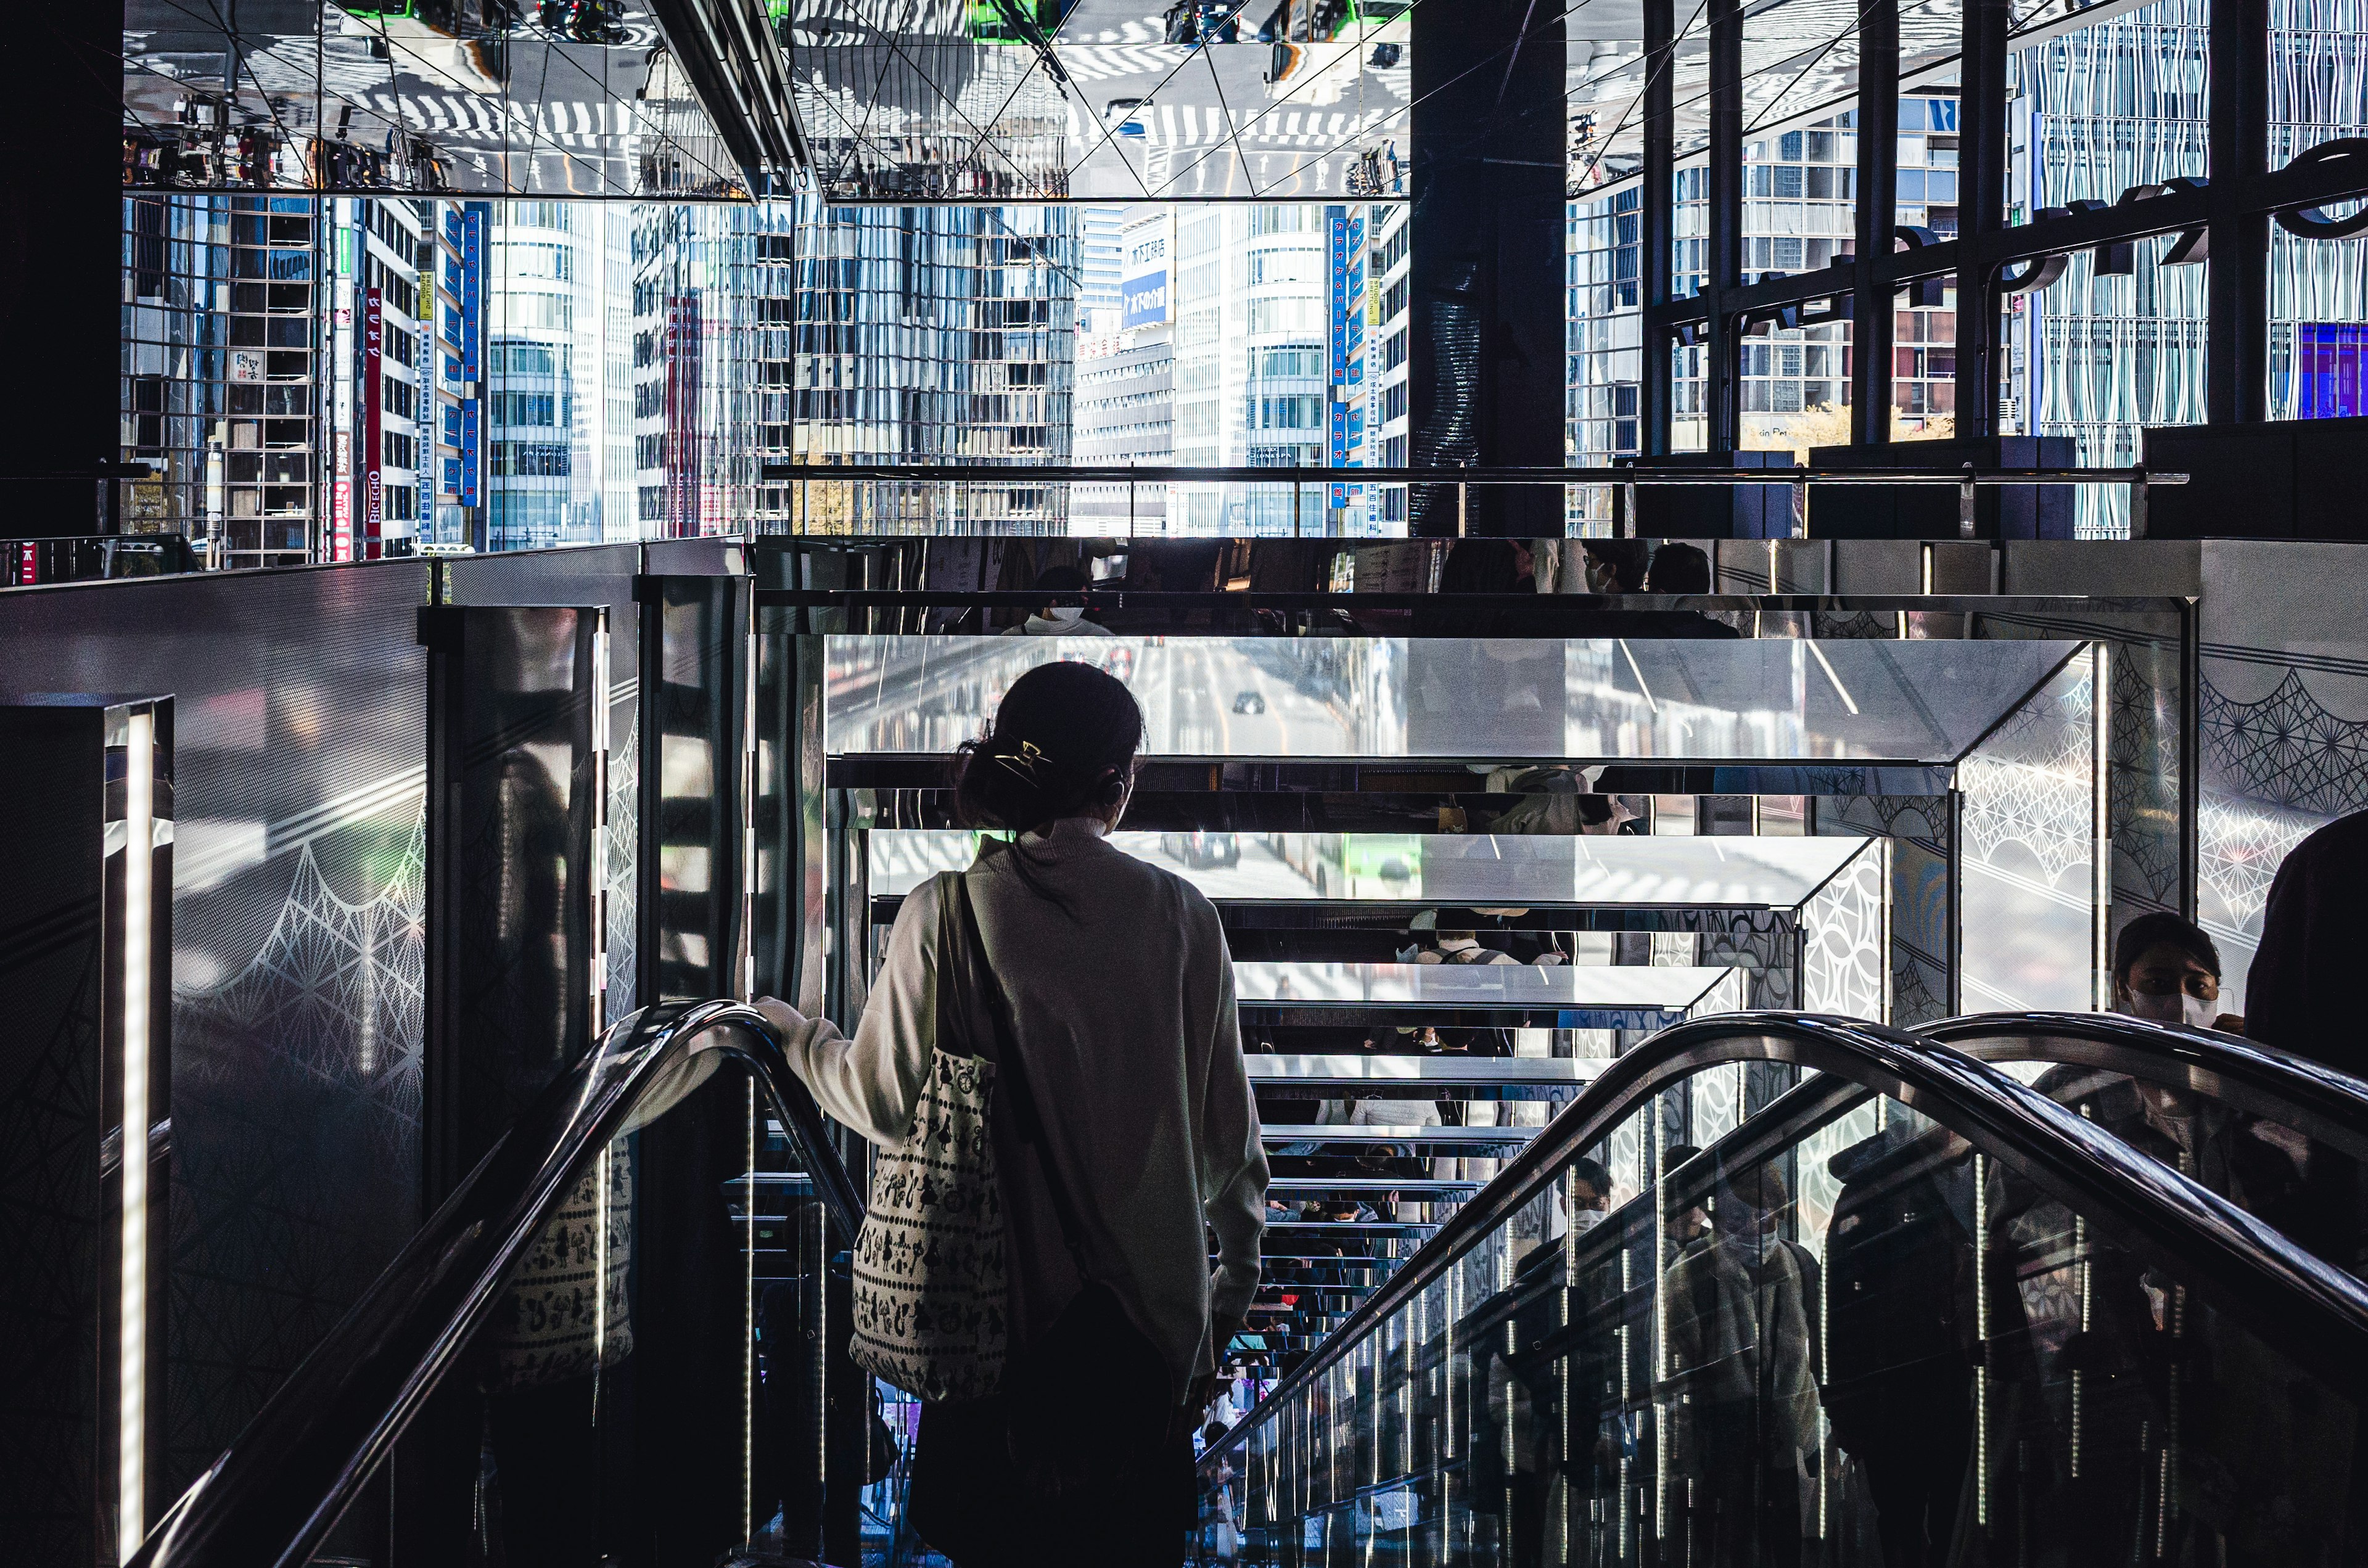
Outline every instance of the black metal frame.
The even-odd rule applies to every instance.
[[[1952,279],[1956,290],[1956,435],[1965,438],[1996,434],[2000,295],[2075,250],[2099,253],[2168,234],[2180,264],[2214,259],[2207,284],[2207,403],[2211,426],[2267,417],[2269,227],[2273,219],[2305,238],[2308,209],[2368,198],[2368,140],[2327,143],[2272,171],[2268,165],[2270,46],[2268,0],[2232,0],[2214,6],[2210,36],[2209,176],[2134,187],[2117,200],[2042,210],[2026,224],[2005,224],[2006,64],[2012,44],[2009,0],[1961,0],[1960,233],[1940,241],[1896,228],[1899,0],[1865,0],[1860,17],[1856,253],[1820,271],[1746,278],[1739,267],[1741,15],[1728,0],[1711,0],[1709,162],[1711,256],[1700,295],[1669,296],[1676,122],[1670,101],[1672,0],[1644,0],[1646,78],[1643,108],[1643,451],[1648,458],[1668,452],[1676,341],[1703,343],[1710,451],[1732,449],[1741,339],[1762,322],[1852,321],[1851,434],[1857,445],[1888,441],[1895,295],[1914,282]]]

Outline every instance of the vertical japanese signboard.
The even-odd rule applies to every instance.
[[[484,280],[487,209],[484,203],[472,203],[462,223],[461,284],[461,379],[462,383],[460,408],[460,502],[464,507],[482,506],[481,492],[484,392]]]
[[[362,372],[362,504],[361,556],[373,560],[381,553],[382,493],[382,346],[383,335],[381,290],[371,286],[364,291]]]
[[[1327,208],[1329,237],[1328,302],[1329,381],[1327,467],[1361,467],[1362,412],[1358,397],[1363,383],[1365,267],[1364,222],[1361,208]],[[1337,484],[1330,486],[1329,506],[1336,511],[1349,506],[1359,487]]]

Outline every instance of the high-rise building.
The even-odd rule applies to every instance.
[[[211,545],[213,564],[244,567],[296,564],[323,557],[323,418],[320,345],[329,252],[313,198],[143,194],[124,199],[121,415],[123,457],[153,466],[154,479],[123,486],[129,529],[178,532]]]
[[[1080,310],[1074,459],[1080,464],[1168,465],[1176,461],[1174,433],[1174,335],[1171,272],[1175,210],[1163,203],[1124,209],[1087,210],[1087,234],[1091,239],[1096,210],[1112,210],[1118,215],[1116,312]],[[1168,521],[1167,487],[1155,483],[1119,485],[1082,484],[1072,487],[1071,531],[1090,534],[1165,531]]]
[[[1121,311],[1121,284],[1128,270],[1126,208],[1097,206],[1079,208],[1077,312],[1080,330],[1102,332]]]
[[[423,420],[422,442],[433,442],[427,480],[431,512],[423,516],[422,541],[450,547],[472,546],[484,540],[486,499],[484,484],[486,411],[484,397],[486,309],[485,269],[492,210],[488,202],[434,201],[427,232],[433,248],[433,263],[423,270],[422,320],[430,329],[429,351],[435,362],[433,413]]]
[[[1364,385],[1365,400],[1363,467],[1405,467],[1408,460],[1408,335],[1410,328],[1410,270],[1411,208],[1404,203],[1374,204],[1367,209],[1366,229]],[[1407,517],[1406,487],[1397,485],[1367,489],[1368,528],[1374,533],[1402,534]]]
[[[433,261],[422,234],[424,204],[406,199],[336,199],[337,280],[333,344],[352,343],[351,358],[331,367],[337,376],[335,390],[330,559],[370,559],[410,553],[419,534],[422,403],[432,405],[433,355],[420,329],[422,275]]]
[[[765,461],[803,464],[925,462],[1059,464],[1070,461],[1079,264],[1077,211],[1065,207],[835,207],[803,197],[795,203],[755,210],[743,222],[768,226],[735,250],[720,234],[693,275],[666,252],[653,253],[636,277],[637,322],[668,312],[666,330],[688,342],[684,312],[723,314],[697,330],[719,349],[732,320],[749,334],[736,367],[699,360],[720,375],[750,374]],[[1046,484],[806,486],[772,483],[757,498],[759,524],[822,528],[905,526],[1065,528],[1067,494]],[[734,282],[730,270],[744,255],[760,277]],[[733,426],[710,423],[680,430],[692,440]]]
[[[1327,293],[1331,248],[1326,209],[1300,204],[1182,209],[1177,217],[1174,289],[1177,462],[1183,466],[1323,466],[1328,448],[1332,361]],[[1295,501],[1291,487],[1192,484],[1171,505],[1171,520],[1182,532],[1292,533]],[[1321,517],[1324,496],[1295,498],[1304,529]]]
[[[630,509],[610,513],[624,497],[631,456],[628,405],[631,210],[609,203],[537,201],[495,204],[487,235],[489,318],[484,388],[488,449],[485,480],[489,537],[495,548],[518,548],[639,537]]]
[[[1639,189],[1634,186],[1571,203],[1568,226],[1569,358],[1566,407],[1568,460],[1594,467],[1642,450]],[[1741,262],[1745,278],[1814,271],[1854,253],[1857,139],[1855,113],[1845,114],[1745,142]],[[1791,327],[1763,325],[1740,346],[1741,441],[1746,448],[1769,449],[1847,442],[1850,335],[1847,321]],[[1956,99],[1946,87],[1901,94],[1896,223],[1951,238],[1957,230]],[[1903,298],[1895,321],[1895,435],[1942,434],[1953,426],[1954,290],[1944,289],[1938,305],[1912,306]],[[1679,298],[1700,292],[1709,262],[1707,169],[1698,165],[1676,170],[1671,289]],[[1677,451],[1702,451],[1708,440],[1703,347],[1675,346],[1670,445]],[[1573,520],[1609,524],[1611,490],[1572,491]]]

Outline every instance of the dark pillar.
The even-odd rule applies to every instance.
[[[0,1558],[27,1567],[119,1562],[171,1502],[165,1462],[170,1169],[173,702],[169,698],[28,697],[0,695],[0,751],[8,769],[0,801],[0,972],[10,1011],[0,1039],[0,1232],[9,1242],[0,1271],[0,1423],[12,1448],[0,1474]]]
[[[1641,450],[1647,457],[1666,456],[1669,450],[1673,413],[1674,367],[1669,335],[1652,325],[1652,312],[1671,297],[1674,187],[1674,0],[1643,0],[1646,71],[1642,187],[1640,196],[1641,304],[1644,312],[1642,380],[1644,406]]]
[[[1411,461],[1417,466],[1505,465],[1559,466],[1565,461],[1565,295],[1564,254],[1565,168],[1565,28],[1559,6],[1542,0],[1474,0],[1456,7],[1417,6],[1412,16]],[[1454,486],[1417,486],[1410,493],[1411,532],[1452,537],[1463,511],[1474,534],[1560,535],[1564,498],[1559,487],[1474,487],[1462,506]]]
[[[1893,250],[1896,211],[1898,0],[1870,0],[1860,17],[1856,231],[1851,331],[1851,440],[1856,445],[1884,444],[1889,440],[1896,291],[1880,278],[1880,267]]]
[[[594,1001],[604,967],[599,899],[607,754],[599,743],[606,683],[604,608],[440,606],[420,610],[420,641],[429,649],[423,1150],[425,1210],[439,1206],[541,1090],[579,1058],[598,1028]]]
[[[2269,216],[2244,210],[2243,194],[2268,165],[2269,20],[2267,0],[2215,0],[2211,15],[2209,156],[2211,172],[2207,291],[2207,415],[2213,425],[2261,421],[2267,417],[2267,267]]]
[[[1709,301],[1709,330],[1705,354],[1706,449],[1713,453],[1733,453],[1738,443],[1740,417],[1740,337],[1726,294],[1742,282],[1742,69],[1743,8],[1741,0],[1710,0],[1709,224],[1708,266],[1704,287]]]
[[[2007,147],[2006,71],[2010,0],[1964,0],[1961,37],[1961,64],[1959,219],[1962,259],[1956,276],[1955,436],[1960,439],[1995,435],[1998,397],[1999,317],[1991,285],[1997,269],[1984,258],[1984,241],[2003,230]]]
[[[12,344],[20,373],[0,380],[0,476],[89,472],[93,478],[0,478],[0,497],[10,512],[2,530],[13,538],[98,532],[103,498],[96,471],[120,457],[118,364],[121,264],[121,0],[35,0],[13,10],[0,40],[0,58],[17,100],[0,126],[0,339]]]

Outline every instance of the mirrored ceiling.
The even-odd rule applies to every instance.
[[[805,187],[844,200],[1383,200],[1406,195],[1413,8],[1446,0],[125,0],[126,184],[170,188],[451,192],[597,198],[740,199]],[[1641,0],[1587,0],[1565,10],[1569,190],[1580,196],[1633,177],[1641,164],[1644,66]],[[1856,92],[1858,11],[1852,0],[1768,0],[1747,10],[1744,44],[1746,138],[1840,111]],[[1708,6],[1679,0],[1673,79],[1679,157],[1698,156],[1708,140]],[[1902,75],[1944,81],[1957,49],[1961,0],[1922,0],[1901,11]],[[2017,0],[2016,34],[2026,39],[2124,7],[2133,0]]]
[[[705,109],[651,10],[618,0],[578,0],[542,5],[505,0],[396,0],[339,7],[314,0],[126,0],[123,66],[127,186],[164,188],[439,192],[574,197],[736,198],[750,194],[745,169]]]
[[[1952,763],[2082,645],[2062,641],[1547,640],[1209,637],[1128,638],[835,636],[827,640],[825,742],[832,756],[946,755],[980,734],[1005,689],[1035,665],[1068,659],[1093,663],[1128,683],[1145,709],[1147,756],[1178,758],[1507,761],[1510,760]]]
[[[1416,0],[792,0],[783,24],[796,102],[812,142],[819,187],[842,199],[1335,199],[1402,195],[1409,84],[1407,15]]]
[[[1474,835],[1361,834],[1121,832],[1112,835],[1114,846],[1180,876],[1210,899],[1232,903],[1373,903],[1492,907],[1645,907],[1796,908],[1861,851],[1866,841],[1853,837]],[[871,829],[868,835],[869,887],[873,896],[900,896],[939,871],[966,869],[976,857],[978,835],[951,829]]]

